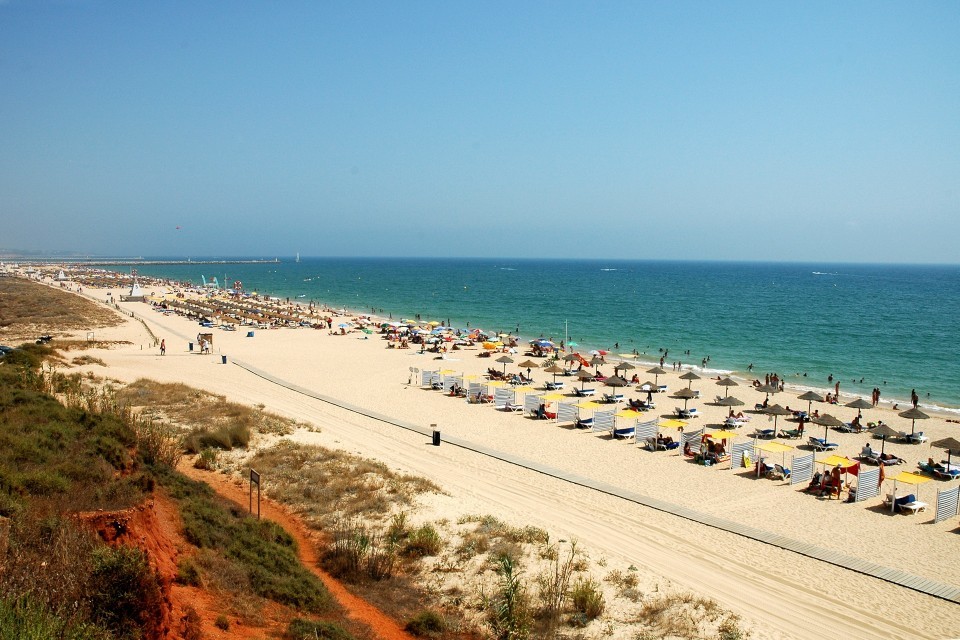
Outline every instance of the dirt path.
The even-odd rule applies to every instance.
[[[267,518],[281,525],[297,541],[299,558],[305,567],[318,576],[349,617],[369,626],[373,634],[381,640],[414,640],[412,636],[403,630],[397,622],[369,603],[351,593],[337,580],[318,566],[318,558],[314,543],[314,535],[298,517],[290,513],[285,507],[266,498],[261,498],[261,516]],[[183,463],[179,466],[178,470],[193,479],[207,484],[222,496],[246,507],[249,503],[249,495],[246,488],[235,484],[231,478],[222,474],[195,469],[191,465]]]

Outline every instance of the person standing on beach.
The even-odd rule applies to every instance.
[[[165,339],[162,339],[160,345],[160,354],[161,356],[165,355],[166,348],[165,343]]]
[[[915,389],[914,388],[911,392],[911,401],[914,407],[914,408],[918,408],[919,398],[919,397]]]

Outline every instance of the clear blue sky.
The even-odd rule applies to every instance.
[[[656,258],[960,263],[960,2],[719,2],[141,2],[82,0],[0,0],[0,248],[66,250],[97,254],[262,256],[337,255]]]

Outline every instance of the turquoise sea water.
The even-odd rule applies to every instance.
[[[291,257],[278,263],[150,265],[138,267],[141,274],[200,283],[201,275],[231,284],[239,279],[246,290],[304,302],[311,300],[361,311],[377,310],[398,320],[419,313],[424,320],[450,321],[455,326],[519,332],[525,339],[542,336],[578,342],[580,350],[597,348],[626,353],[635,349],[652,362],[660,358],[660,349],[669,349],[667,360],[699,365],[709,355],[708,369],[761,378],[764,372],[779,372],[791,384],[823,390],[832,389],[828,375],[841,382],[841,391],[869,396],[872,387],[880,387],[883,398],[905,402],[916,387],[923,406],[960,410],[960,266],[914,266],[574,260],[304,258],[297,264]]]

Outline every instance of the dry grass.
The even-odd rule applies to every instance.
[[[123,320],[111,311],[91,301],[64,291],[21,278],[6,277],[0,279],[0,341],[13,344],[36,339],[39,335],[54,334],[119,325]]]
[[[190,387],[181,383],[161,383],[141,378],[118,392],[118,400],[141,410],[143,414],[167,421],[187,429],[215,432],[225,427],[231,430],[280,435],[292,433],[296,426],[296,422],[264,410],[228,401],[224,396],[213,394]]]
[[[85,355],[76,357],[71,360],[71,364],[76,366],[80,366],[92,364],[96,364],[100,366],[106,367],[107,366],[103,360],[89,355]]]
[[[281,441],[276,446],[260,451],[250,460],[250,464],[260,472],[268,482],[271,496],[296,508],[312,527],[323,529],[332,526],[338,519],[359,517],[382,525],[394,513],[412,505],[416,495],[426,492],[440,492],[439,487],[422,478],[394,473],[381,463],[338,451]]]
[[[645,601],[635,622],[639,623],[655,635],[649,637],[672,637],[688,639],[696,639],[717,636],[721,627],[727,627],[732,620],[735,625],[735,620],[723,612],[716,601],[689,593],[679,592],[655,596]]]

